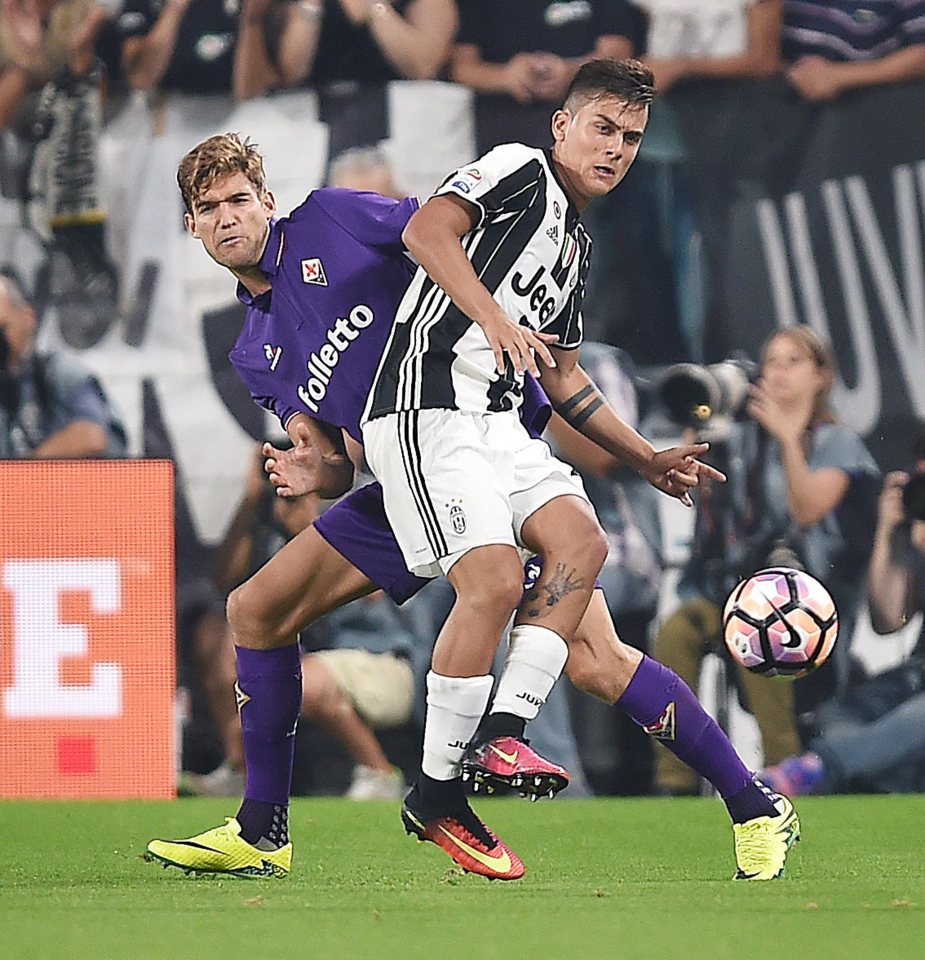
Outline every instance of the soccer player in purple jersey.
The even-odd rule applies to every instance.
[[[290,218],[274,221],[275,205],[266,188],[260,154],[233,134],[204,141],[185,157],[178,174],[191,228],[213,258],[240,279],[239,294],[249,305],[248,318],[231,358],[256,399],[281,417],[295,444],[291,451],[274,451],[269,465],[281,495],[292,496],[318,490],[331,496],[348,488],[353,475],[336,426],[355,436],[360,412],[378,358],[368,340],[377,340],[381,352],[401,289],[391,303],[373,298],[390,284],[407,285],[412,273],[403,258],[400,234],[415,202],[400,204],[373,196],[317,190]],[[301,701],[297,632],[325,613],[381,586],[400,604],[425,584],[406,569],[383,511],[381,491],[375,483],[349,495],[288,545],[230,597],[228,613],[238,656],[238,698],[242,721],[247,773],[245,797],[237,816],[223,826],[183,841],[152,841],[147,850],[151,858],[197,872],[250,876],[288,874],[292,852],[287,823],[294,729]],[[717,786],[736,823],[768,821],[758,788],[725,736],[676,676],[618,641],[598,590],[571,645],[567,673],[579,686],[613,703],[618,700],[630,715]],[[543,394],[528,379],[525,423],[539,431],[549,410]],[[320,291],[331,295],[326,310],[313,310],[311,298]],[[360,257],[367,257],[367,273],[351,272]],[[275,288],[285,292],[272,303]],[[375,325],[380,308],[385,322]]]

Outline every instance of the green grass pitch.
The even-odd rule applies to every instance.
[[[480,800],[475,804],[490,825],[521,854],[529,871],[521,882],[493,883],[455,871],[442,851],[404,836],[394,804],[354,804],[338,799],[298,799],[290,816],[296,852],[292,876],[285,881],[194,878],[140,859],[148,838],[186,836],[215,825],[237,808],[233,801],[185,800],[169,803],[0,803],[0,957],[4,960],[255,960],[385,958],[408,960],[596,958],[663,960],[791,960],[904,960],[925,957],[925,796],[811,798],[798,802],[804,836],[791,855],[786,879],[769,883],[733,883],[732,835],[722,804],[710,799],[568,800],[530,804],[517,800]]]

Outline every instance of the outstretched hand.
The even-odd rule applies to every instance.
[[[656,452],[645,468],[640,472],[655,487],[665,493],[680,500],[686,507],[694,506],[690,494],[691,489],[700,485],[703,479],[719,482],[726,482],[726,476],[720,471],[697,458],[709,449],[709,443],[701,442],[673,447]]]

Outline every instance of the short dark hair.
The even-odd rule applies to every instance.
[[[572,80],[565,97],[564,109],[574,112],[587,103],[609,95],[632,106],[649,106],[655,96],[655,76],[649,68],[636,59],[599,58],[588,61],[581,66]]]

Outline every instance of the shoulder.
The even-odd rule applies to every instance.
[[[812,460],[820,465],[838,467],[850,472],[862,472],[879,473],[876,463],[860,436],[847,425],[839,423],[822,423],[815,428],[813,434],[813,443]]]

